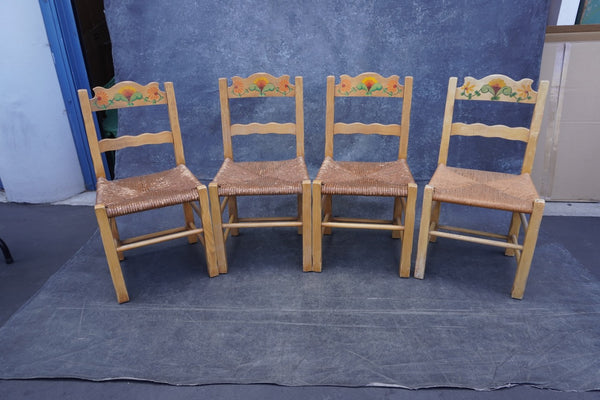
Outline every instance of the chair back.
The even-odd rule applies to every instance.
[[[296,75],[294,83],[291,83],[288,74],[278,77],[265,73],[256,73],[244,78],[237,76],[231,78],[232,84],[228,84],[227,78],[219,78],[219,86],[224,153],[224,157],[233,159],[232,137],[240,135],[263,134],[283,134],[296,135],[296,157],[304,157],[304,123],[303,100],[303,82],[302,77]],[[230,100],[238,98],[255,98],[258,97],[290,97],[295,99],[295,121],[286,123],[273,122],[263,123],[254,122],[246,124],[231,124]]]
[[[340,82],[336,84],[334,76],[327,76],[326,125],[326,137],[325,156],[333,158],[334,135],[343,134],[370,134],[399,136],[399,144],[398,159],[406,159],[407,155],[408,140],[412,94],[413,78],[409,76],[405,77],[403,85],[399,83],[399,78],[396,74],[386,78],[377,73],[367,72],[353,77],[346,75],[340,75]],[[343,122],[335,122],[335,99],[341,97],[366,97],[403,98],[400,124],[387,124],[375,123],[367,124],[360,122],[347,123]]]
[[[444,117],[441,143],[438,164],[446,164],[449,150],[450,137],[455,135],[466,136],[478,136],[490,138],[500,138],[525,142],[526,148],[522,166],[521,173],[531,173],[536,149],[537,140],[541,125],[548,88],[548,81],[540,81],[537,93],[532,88],[532,80],[527,78],[516,81],[504,75],[494,74],[478,80],[472,77],[465,77],[463,85],[457,88],[457,77],[451,77],[449,82]],[[489,125],[481,123],[465,123],[453,121],[455,100],[475,101],[506,102],[528,104],[534,104],[534,109],[529,126],[513,127],[502,125]]]
[[[87,90],[83,89],[78,90],[78,95],[95,172],[97,178],[107,178],[101,154],[105,152],[118,150],[131,147],[154,144],[173,143],[176,165],[185,164],[182,140],[173,86],[172,82],[164,82],[164,91],[160,90],[158,82],[153,82],[143,85],[130,81],[122,81],[109,88],[97,87],[93,88],[94,96],[89,99]],[[92,113],[114,109],[156,105],[167,105],[170,125],[170,130],[156,133],[143,133],[135,135],[126,135],[115,138],[98,139],[98,134]]]

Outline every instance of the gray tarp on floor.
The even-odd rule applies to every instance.
[[[237,383],[271,383],[285,385],[385,385],[418,388],[438,386],[489,389],[522,383],[562,390],[600,390],[600,322],[600,283],[565,249],[542,232],[524,301],[509,298],[515,264],[498,249],[440,239],[431,248],[426,280],[400,279],[397,274],[400,242],[381,232],[338,231],[324,240],[324,269],[321,274],[301,272],[301,239],[293,229],[273,230],[247,230],[229,241],[230,274],[208,279],[200,246],[179,241],[131,252],[124,266],[132,302],[120,306],[116,303],[98,234],[60,270],[32,300],[0,329],[0,378],[71,377],[98,380],[125,378],[180,384]],[[449,218],[456,222],[480,222],[481,212],[467,215],[450,210]],[[131,228],[133,220],[121,224],[124,232]]]

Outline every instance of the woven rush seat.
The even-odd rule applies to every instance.
[[[322,193],[334,195],[384,196],[403,197],[407,196],[409,183],[415,183],[405,159],[388,162],[363,162],[335,161],[330,157],[326,157],[315,179],[322,181]]]
[[[97,178],[97,196],[96,203],[105,205],[108,218],[118,216],[199,200],[197,188],[201,184],[185,165],[180,165],[175,168],[152,174],[121,179],[110,181],[104,178]]]
[[[539,197],[529,174],[516,175],[512,174],[450,167],[441,164],[436,171],[429,184],[434,188],[433,195],[433,201],[465,204],[480,207],[517,212],[532,213],[534,200]]]
[[[307,168],[303,157],[298,157],[293,159],[280,161],[266,161],[236,162],[229,158],[225,159],[213,182],[217,183],[219,196],[271,195],[302,194],[302,181],[309,179]]]

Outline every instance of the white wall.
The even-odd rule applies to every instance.
[[[84,191],[84,183],[54,65],[38,0],[1,0],[0,5],[0,36],[2,40],[0,62],[0,175],[8,200],[16,202],[41,203],[62,200]]]

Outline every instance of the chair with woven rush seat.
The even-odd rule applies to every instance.
[[[296,76],[293,85],[287,75],[277,77],[264,73],[255,73],[246,78],[233,77],[231,86],[226,78],[219,78],[219,86],[224,154],[224,161],[213,181],[209,185],[209,192],[219,272],[228,273],[225,243],[229,235],[236,236],[241,228],[286,227],[296,227],[302,236],[303,258],[303,271],[312,271],[311,248],[310,213],[311,185],[304,157],[303,78]],[[255,134],[282,134],[295,136],[296,157],[292,159],[269,161],[234,161],[232,137],[250,135]],[[295,121],[286,123],[270,122],[253,122],[245,124],[238,123],[232,124],[230,102],[251,98],[263,98],[291,98],[295,104]],[[268,195],[296,195],[298,202],[298,212],[296,216],[288,217],[266,217],[240,218],[238,214],[237,196],[266,196]],[[223,215],[228,208],[228,219],[223,223]]]
[[[395,75],[386,78],[376,73],[364,73],[354,77],[341,74],[340,83],[336,84],[334,76],[328,76],[327,81],[325,158],[313,184],[313,267],[315,271],[322,271],[322,235],[331,233],[331,228],[390,230],[393,238],[402,238],[402,250],[399,271],[400,277],[409,277],[411,259],[417,187],[407,163],[407,153],[412,93],[412,77],[405,77],[403,86],[399,82],[399,77]],[[396,160],[387,162],[341,161],[334,160],[334,135],[373,134],[399,136],[398,156]],[[335,122],[335,100],[344,97],[365,97],[402,98],[401,124],[364,123],[360,122],[347,123]],[[332,196],[368,196],[391,197],[395,200],[391,220],[382,220],[359,218],[334,217],[332,213]]]
[[[541,81],[537,92],[531,88],[533,82],[530,78],[517,81],[503,75],[490,75],[478,80],[467,76],[462,86],[457,88],[457,78],[453,77],[449,80],[438,166],[429,184],[425,187],[414,277],[424,278],[428,241],[434,242],[438,236],[505,248],[505,255],[516,256],[517,266],[511,296],[518,299],[523,297],[545,204],[536,191],[530,176],[548,88],[548,81]],[[455,135],[505,139],[524,142],[526,146],[520,174],[451,167],[447,165],[451,136]],[[470,123],[454,122],[454,107],[457,100],[471,100],[533,104],[533,111],[529,127],[508,127],[504,125],[488,125],[480,123]],[[507,235],[439,224],[441,203],[451,203],[469,206],[508,211],[513,214]],[[525,238],[518,242],[522,224]]]
[[[206,186],[199,182],[186,166],[173,86],[171,82],[164,82],[164,91],[160,90],[158,83],[154,82],[144,85],[129,81],[119,82],[109,89],[99,87],[94,88],[94,96],[90,99],[86,90],[80,89],[78,94],[97,181],[97,189],[95,210],[107,260],[119,304],[128,301],[129,297],[120,264],[124,251],[165,241],[186,237],[191,244],[199,240],[204,244],[208,274],[212,277],[218,275],[212,227]],[[92,113],[112,109],[158,105],[167,106],[170,130],[157,133],[144,133],[136,135],[127,135],[112,139],[98,139]],[[171,143],[174,149],[176,166],[172,169],[136,176],[111,180],[107,179],[101,154],[108,151],[115,151],[129,147],[160,144]],[[129,214],[175,205],[183,205],[185,226],[125,239],[120,239],[116,218]],[[202,227],[196,227],[194,212],[200,217]]]

